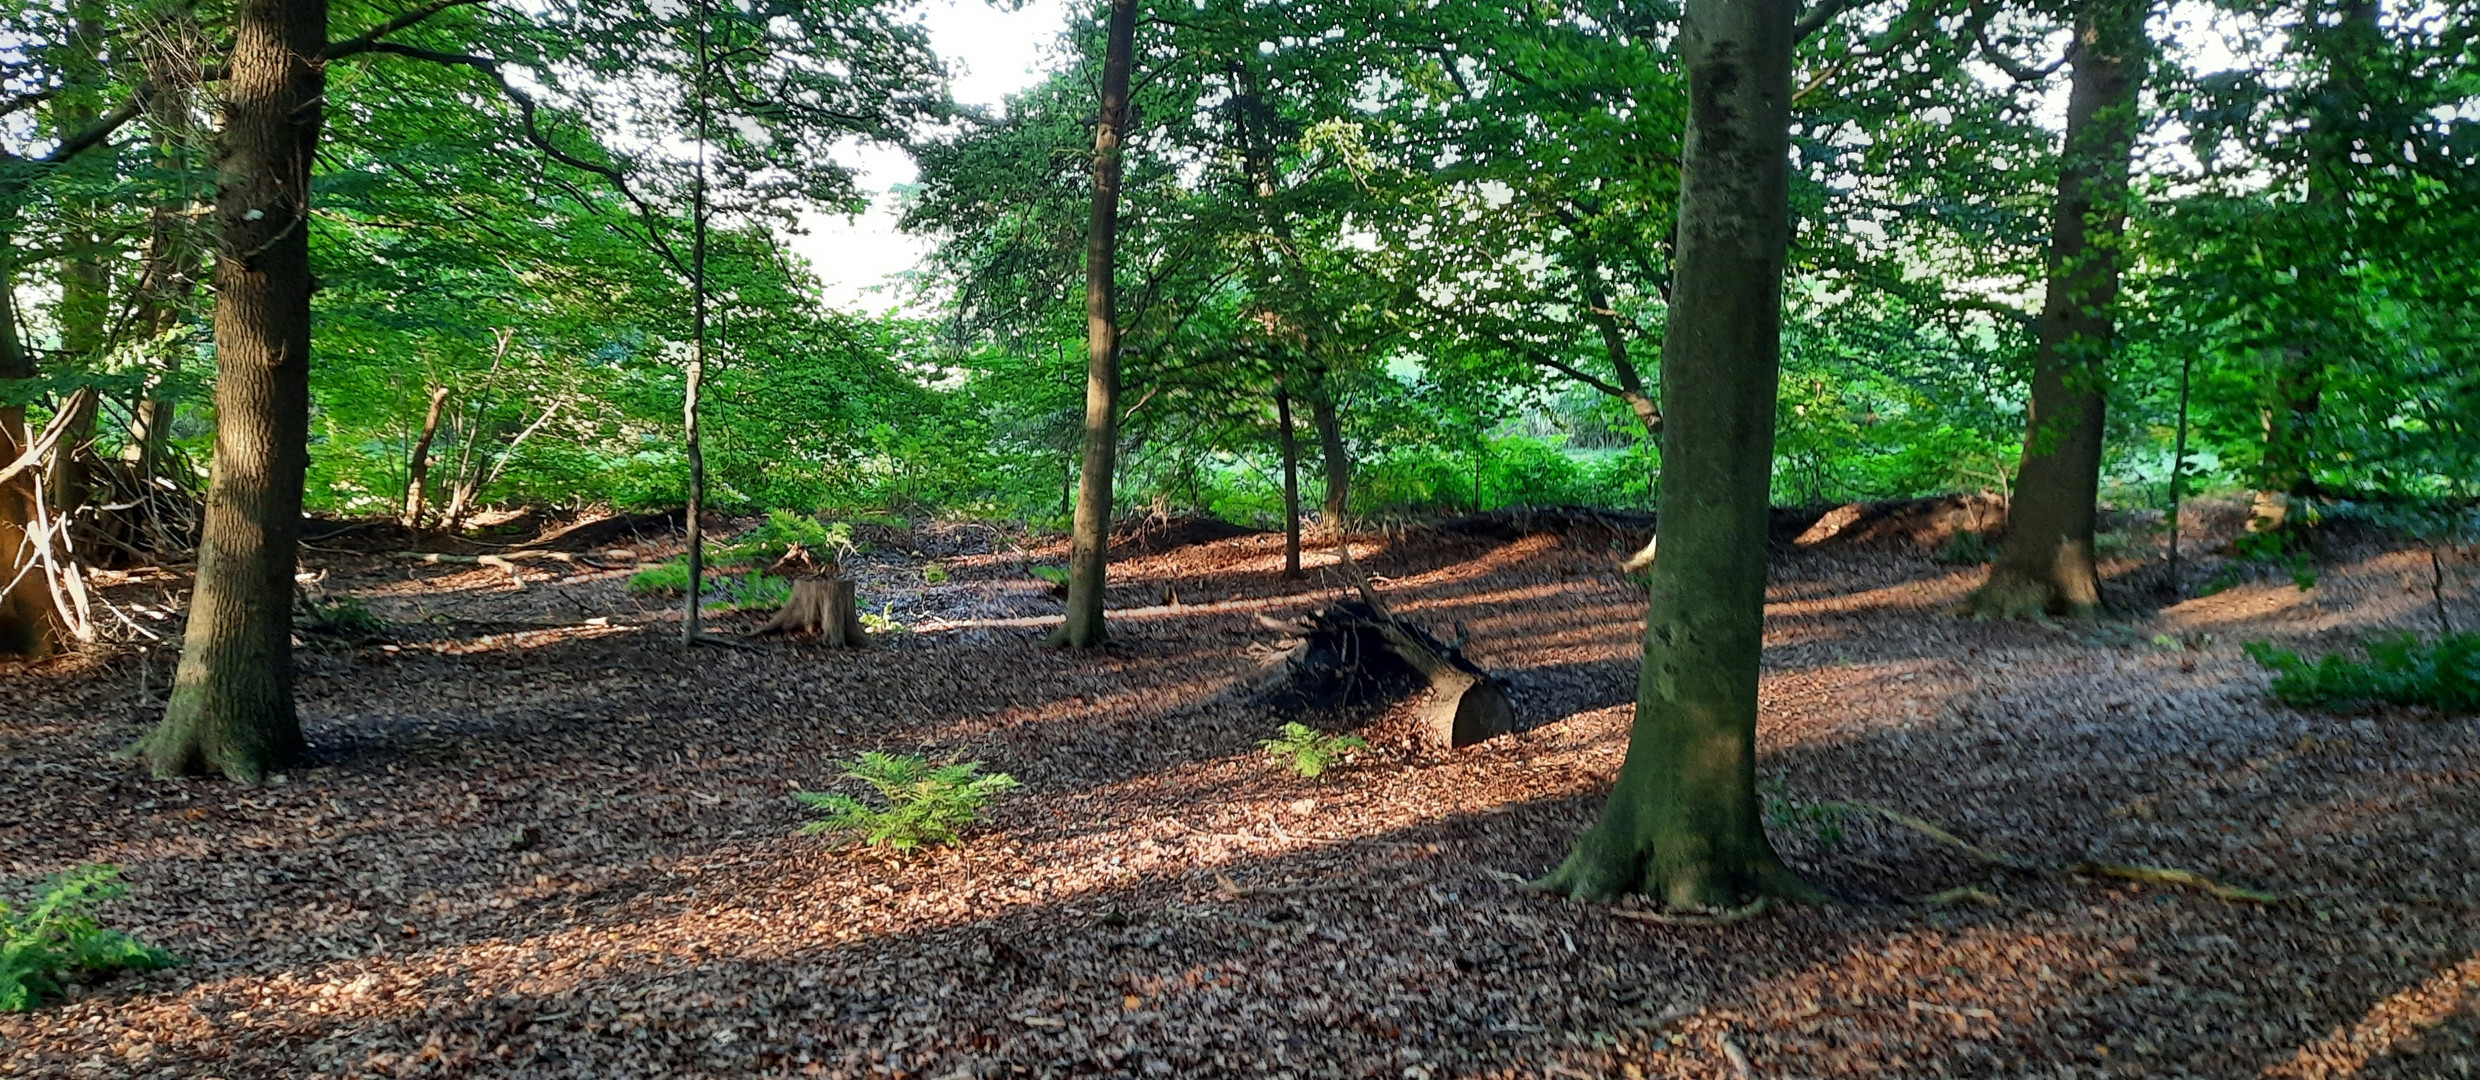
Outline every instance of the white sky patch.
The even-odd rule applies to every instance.
[[[804,234],[787,238],[790,250],[812,262],[832,306],[875,313],[905,306],[892,277],[913,269],[931,250],[927,240],[899,233],[892,187],[917,179],[915,164],[904,150],[885,147],[861,147],[842,157],[857,168],[857,185],[872,200],[869,210],[853,218],[810,211],[800,215]],[[934,50],[950,68],[952,93],[958,104],[999,108],[1006,96],[1031,88],[1044,77],[1045,53],[1066,25],[1067,0],[1031,0],[1013,12],[980,0],[930,0],[924,6],[924,21]]]

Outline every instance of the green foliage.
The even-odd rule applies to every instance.
[[[1985,534],[1974,530],[1958,530],[1950,535],[1937,554],[1938,561],[1954,565],[1976,565],[1989,562],[1995,553]]]
[[[2261,665],[2277,673],[2270,687],[2274,695],[2288,705],[2342,712],[2376,705],[2422,706],[2453,714],[2480,712],[2480,633],[2449,634],[2425,643],[2415,634],[2406,632],[2372,639],[2366,643],[2367,660],[2357,660],[2336,652],[2311,661],[2263,641],[2246,644],[2246,652]]]
[[[2202,594],[2209,595],[2229,589],[2243,582],[2271,575],[2287,576],[2298,590],[2304,591],[2314,588],[2318,579],[2312,555],[2294,529],[2287,528],[2243,534],[2233,542],[2233,558],[2199,590]]]
[[[369,609],[359,598],[347,595],[329,598],[305,596],[296,609],[296,628],[309,633],[337,637],[364,637],[381,632],[385,627],[384,621]]]
[[[858,618],[865,632],[874,635],[899,634],[911,633],[911,628],[892,615],[892,602],[883,608],[880,613],[858,612]]]
[[[725,575],[707,585],[708,601],[740,610],[774,610],[790,598],[791,585],[764,572],[797,545],[821,559],[838,559],[856,550],[850,523],[839,521],[830,525],[808,515],[779,509],[770,511],[761,524],[709,550],[707,567]],[[685,555],[639,571],[630,577],[625,588],[637,595],[681,595],[689,586]]]
[[[640,570],[627,579],[626,588],[630,593],[640,595],[679,595],[688,588],[688,569],[685,560],[675,559]]]
[[[1353,752],[1367,749],[1368,745],[1364,739],[1352,734],[1330,735],[1296,722],[1286,723],[1276,737],[1262,741],[1259,746],[1271,757],[1294,774],[1303,778],[1318,778],[1337,762],[1344,760]]]
[[[922,569],[923,580],[926,584],[935,585],[947,583],[950,579],[949,573],[943,565],[934,561],[924,565]]]
[[[1069,582],[1071,576],[1068,568],[1037,564],[1026,567],[1030,575],[1047,583],[1056,588],[1064,588]]]
[[[118,869],[108,864],[93,864],[74,869],[49,880],[22,911],[0,901],[0,1012],[27,1012],[63,992],[65,981],[99,979],[123,971],[152,971],[176,964],[173,955],[142,943],[121,932],[103,928],[89,913],[93,905],[124,895],[127,888],[117,881]]]
[[[1761,786],[1763,817],[1767,826],[1777,830],[1794,829],[1805,833],[1822,848],[1831,849],[1839,844],[1845,836],[1843,822],[1847,812],[1844,807],[1830,803],[1800,803],[1791,798],[1786,778],[1778,772]]]
[[[826,813],[824,819],[803,826],[802,833],[833,832],[854,835],[863,845],[909,852],[925,845],[954,845],[960,842],[960,830],[977,822],[989,800],[1020,785],[1007,773],[983,774],[980,761],[932,765],[921,755],[892,755],[870,750],[841,768],[844,778],[865,782],[885,805],[877,808],[844,793],[795,792],[797,801]]]

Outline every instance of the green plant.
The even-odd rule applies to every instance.
[[[1950,535],[1937,554],[1938,562],[1956,565],[1976,565],[1990,561],[1994,551],[1983,532],[1969,530],[1960,530]]]
[[[825,819],[804,825],[802,833],[834,832],[856,834],[863,845],[909,852],[926,844],[953,845],[960,841],[959,830],[976,822],[990,799],[1020,785],[1005,773],[983,775],[980,761],[932,765],[921,755],[892,755],[871,750],[841,767],[844,778],[862,781],[874,789],[886,805],[879,809],[843,793],[796,791],[797,801],[827,813]]]
[[[686,590],[688,581],[688,571],[685,561],[674,560],[640,570],[629,578],[625,588],[632,594],[645,595],[676,595]]]
[[[1786,778],[1779,771],[1762,785],[1763,814],[1766,825],[1775,829],[1796,829],[1807,833],[1821,848],[1835,848],[1844,838],[1843,822],[1846,808],[1836,804],[1801,804],[1790,799]]]
[[[102,928],[87,912],[94,904],[124,895],[127,888],[117,882],[118,869],[108,864],[91,864],[63,873],[45,884],[34,901],[21,912],[0,901],[0,1012],[28,1011],[63,992],[65,980],[97,979],[123,971],[152,971],[172,965],[178,961],[168,952],[144,944],[120,932]]]
[[[728,578],[713,587],[724,593],[723,603],[743,610],[765,610],[780,606],[790,593],[789,585],[770,579],[771,584],[758,584],[763,572],[797,547],[825,558],[841,558],[857,550],[848,523],[823,524],[808,515],[781,509],[770,511],[764,522],[727,542],[715,545],[708,551],[707,568],[719,571],[750,571],[738,578]],[[688,589],[688,572],[685,557],[672,559],[637,572],[627,581],[628,592],[640,595],[679,595]]]
[[[1367,749],[1367,742],[1355,734],[1330,735],[1296,722],[1286,723],[1276,737],[1261,742],[1260,747],[1296,775],[1305,778],[1318,778],[1332,765],[1354,751]]]
[[[2424,644],[2416,634],[2406,632],[2372,639],[2366,643],[2368,659],[2363,662],[2335,652],[2312,661],[2263,641],[2246,644],[2245,651],[2261,665],[2276,672],[2270,691],[2281,701],[2296,706],[2343,712],[2376,704],[2425,706],[2449,713],[2480,713],[2480,633],[2449,634]]]
[[[296,612],[296,627],[309,633],[340,637],[355,637],[375,634],[384,629],[384,621],[369,610],[361,600],[350,595],[331,598],[305,597]]]
[[[933,585],[944,584],[950,580],[949,572],[942,564],[935,562],[929,562],[923,568],[923,576],[925,583]]]
[[[2300,591],[2305,591],[2315,587],[2318,579],[2311,554],[2296,539],[2290,530],[2272,530],[2245,534],[2233,542],[2234,559],[2203,586],[2200,593],[2209,595],[2226,590],[2252,577],[2273,574],[2286,574]]]
[[[859,612],[858,617],[865,631],[870,634],[891,634],[908,633],[912,629],[892,616],[892,602],[883,607],[880,613]]]

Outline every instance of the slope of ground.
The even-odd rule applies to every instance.
[[[302,711],[322,763],[263,788],[149,779],[109,757],[160,710],[165,646],[0,677],[0,877],[13,884],[92,860],[122,864],[133,890],[106,918],[192,960],[190,966],[100,986],[46,1012],[0,1018],[0,1076],[324,1077],[1165,1076],[1531,1077],[2130,1076],[2462,1077],[2480,1065],[2480,750],[2471,720],[2303,715],[2274,704],[2236,643],[2261,636],[2321,644],[2430,618],[2422,555],[2368,548],[2329,568],[2314,591],[2257,583],[2096,629],[1971,622],[1949,614],[1981,574],[1890,543],[1785,545],[1777,555],[1764,683],[1763,766],[1778,837],[1797,867],[1853,903],[1714,927],[1669,926],[1522,891],[1590,820],[1624,749],[1644,599],[1609,567],[1642,537],[1588,528],[1370,535],[1355,548],[1406,615],[1470,627],[1475,657],[1511,678],[1532,730],[1452,755],[1388,746],[1319,783],[1273,771],[1253,747],[1277,725],[1233,691],[1254,674],[1255,613],[1301,610],[1339,595],[1329,552],[1312,550],[1307,582],[1282,581],[1279,536],[1153,546],[1115,569],[1113,604],[1164,609],[1114,624],[1114,648],[1088,657],[1043,649],[1040,627],[1006,624],[1058,610],[1026,568],[1061,552],[990,528],[926,530],[856,562],[868,608],[932,627],[865,651],[679,651],[668,614],[627,598],[624,571],[550,562],[500,570],[320,552],[326,593],[360,597],[391,623],[386,641],[305,650]],[[890,860],[793,834],[804,818],[789,796],[866,748],[981,759],[1025,783],[961,849]],[[2264,906],[2122,880],[2004,874],[1884,820],[1820,808],[1849,800],[1901,809],[2025,860],[2175,866],[2284,897]],[[135,621],[169,637],[182,580],[153,572],[109,591]],[[1912,903],[1966,885],[1968,903]]]

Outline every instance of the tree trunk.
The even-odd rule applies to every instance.
[[[407,486],[401,523],[408,528],[417,528],[421,522],[425,508],[425,490],[430,464],[429,452],[443,415],[450,388],[444,384],[431,388],[425,419],[409,456]]]
[[[1602,900],[1640,891],[1676,908],[1718,910],[1769,897],[1809,899],[1820,895],[1784,867],[1762,828],[1755,782],[1755,725],[1769,537],[1768,507],[1779,357],[1781,286],[1788,233],[1787,126],[1794,10],[1790,0],[1688,0],[1680,37],[1693,103],[1684,147],[1674,301],[1663,350],[1662,557],[1651,566],[1651,599],[1637,706],[1627,756],[1601,818],[1540,886],[1562,894]]]
[[[326,0],[241,0],[235,11],[218,175],[215,334],[219,369],[216,393],[218,425],[196,582],[174,687],[161,725],[131,748],[160,776],[218,772],[248,784],[300,760],[306,749],[294,706],[290,625],[307,453],[311,278],[307,242],[310,182],[323,115]]]
[[[2277,352],[2277,367],[2263,415],[2263,450],[2257,473],[2250,528],[2257,532],[2283,529],[2293,499],[2313,494],[2317,423],[2326,375],[2342,342],[2341,293],[2348,287],[2338,268],[2353,261],[2349,219],[2338,197],[2358,168],[2352,157],[2368,92],[2363,74],[2384,44],[2374,0],[2343,0],[2335,25],[2322,29],[2313,17],[2301,30],[2307,51],[2323,54],[2327,70],[2323,92],[2315,96],[2306,137],[2306,207],[2309,254],[2298,262],[2298,278],[2287,299],[2305,310],[2296,319],[2296,339]]]
[[[1971,605],[1984,614],[2026,616],[2041,613],[2086,617],[2096,614],[2101,600],[2093,547],[2107,388],[2131,152],[2138,121],[2136,91],[2143,63],[2145,6],[2142,0],[2097,0],[2079,11],[2070,56],[2073,71],[2048,268],[2047,298],[2039,328],[2025,447],[2009,512],[2006,543]]]
[[[142,51],[152,89],[146,113],[159,171],[179,179],[179,190],[158,200],[149,212],[148,233],[135,294],[135,332],[152,346],[160,346],[179,325],[194,290],[201,258],[187,214],[194,200],[190,188],[190,160],[184,139],[189,122],[189,91],[197,72],[184,61],[201,45],[196,21],[183,11],[152,30]],[[180,369],[180,349],[164,347],[154,359],[157,365],[135,405],[121,459],[136,466],[140,483],[150,482],[162,466],[176,407],[165,390]]]
[[[56,629],[38,559],[29,537],[41,492],[38,473],[30,469],[0,484],[0,658],[33,659],[50,655],[56,643]],[[33,378],[36,372],[21,343],[16,324],[14,303],[13,248],[5,229],[0,229],[0,386]],[[0,467],[14,461],[26,448],[26,409],[11,396],[0,397]]]
[[[1092,172],[1093,184],[1086,262],[1088,353],[1085,434],[1079,493],[1072,526],[1069,593],[1059,642],[1073,648],[1097,647],[1107,641],[1104,613],[1108,537],[1112,512],[1118,417],[1120,329],[1116,309],[1116,229],[1136,11],[1135,0],[1111,0]]]
[[[1275,397],[1277,408],[1277,430],[1281,459],[1284,506],[1285,544],[1285,577],[1301,576],[1301,517],[1298,478],[1298,447],[1293,425],[1289,395],[1284,386],[1278,381]]]
[[[60,264],[59,301],[54,310],[60,331],[61,363],[69,371],[92,371],[106,343],[110,304],[109,281],[97,205],[91,197],[72,196],[64,200],[62,211],[69,251]],[[96,0],[82,0],[72,5],[71,42],[65,53],[64,74],[69,85],[54,103],[55,130],[62,133],[86,130],[99,120],[105,12]],[[79,398],[79,411],[71,417],[46,469],[52,515],[63,524],[89,501],[92,483],[83,459],[95,434],[95,396]]]
[[[1324,525],[1338,534],[1347,527],[1352,465],[1340,425],[1339,412],[1331,376],[1321,374],[1310,398],[1313,425],[1320,441],[1326,488],[1323,506]]]

